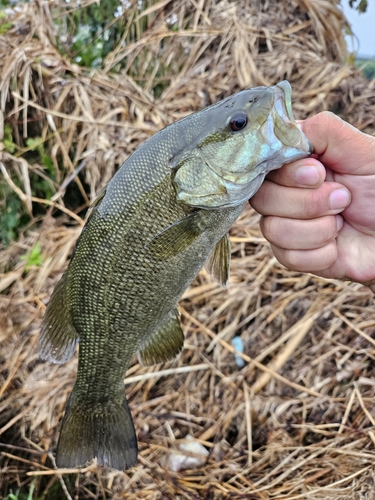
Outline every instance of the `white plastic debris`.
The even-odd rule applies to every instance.
[[[236,336],[232,338],[231,343],[232,347],[237,351],[240,353],[244,353],[244,348],[242,339],[238,336]],[[238,354],[234,354],[235,358],[236,365],[240,368],[242,368],[245,366],[245,362],[242,357],[241,358]]]
[[[171,471],[176,472],[182,470],[200,467],[206,463],[207,456],[209,455],[209,451],[192,436],[187,434],[184,442],[178,445],[179,451],[172,451],[169,456],[166,465]]]

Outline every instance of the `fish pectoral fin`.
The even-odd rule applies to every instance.
[[[216,245],[205,264],[205,268],[218,283],[218,284],[224,288],[226,288],[228,284],[229,279],[230,267],[231,256],[229,235],[227,232]]]
[[[62,425],[57,449],[56,462],[58,467],[69,468],[82,466],[96,456],[99,465],[121,470],[128,469],[136,464],[138,451],[137,442],[133,421],[126,399],[121,403],[109,401],[86,406],[84,402],[77,402],[74,389],[69,399]]]
[[[79,336],[73,324],[67,307],[66,298],[66,273],[57,285],[52,295],[43,319],[39,343],[40,358],[59,364],[67,362],[74,354],[76,346],[79,341]]]
[[[184,335],[180,325],[179,316],[177,308],[169,313],[162,323],[154,332],[151,336],[148,342],[138,353],[138,358],[141,364],[147,366],[164,362],[171,360],[178,356],[182,352],[184,341]]]
[[[203,222],[202,210],[197,210],[183,219],[173,224],[152,239],[148,246],[151,252],[159,258],[163,259],[167,259],[177,255],[182,252],[196,240],[203,232],[205,228]]]

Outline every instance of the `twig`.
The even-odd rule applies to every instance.
[[[287,385],[303,393],[306,393],[319,398],[325,398],[328,396],[324,396],[317,392],[290,381],[284,377],[246,355],[235,350],[231,345],[220,338],[219,343],[228,350],[228,351],[241,357],[248,363],[252,363],[258,368]],[[180,305],[179,308],[180,312],[193,323],[212,338],[216,338],[216,335],[192,316],[183,308]]]
[[[206,370],[211,367],[207,364],[198,364],[200,365],[185,366],[157,371],[157,372],[146,373],[139,375],[131,377],[125,378],[124,382],[126,386],[127,385],[133,383],[150,379],[182,373],[189,373],[195,371]]]

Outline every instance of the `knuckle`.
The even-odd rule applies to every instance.
[[[272,216],[262,216],[261,220],[260,221],[260,228],[263,235],[267,240],[273,243],[275,240],[275,224],[274,224],[276,217]]]
[[[323,126],[327,127],[334,122],[341,121],[341,119],[336,115],[330,111],[323,111],[319,113],[318,113],[312,118],[312,122],[318,126],[323,127]]]
[[[264,205],[266,204],[265,199],[267,195],[267,187],[264,182],[259,189],[251,198],[249,202],[252,208],[254,208],[258,213],[263,214],[264,212]]]
[[[264,224],[262,232],[265,237],[270,243],[278,246],[284,248],[288,245],[293,238],[294,233],[292,228],[289,227],[290,221],[283,217],[273,216],[269,216],[264,218]]]
[[[289,268],[292,269],[299,271],[303,271],[304,251],[298,250],[293,250],[289,249],[284,251],[284,265]]]
[[[318,234],[320,242],[322,246],[328,245],[330,243],[336,238],[337,234],[337,225],[336,221],[335,216],[326,216],[322,222],[319,227],[319,232]]]
[[[278,255],[275,254],[279,261],[288,268],[301,272],[310,272],[314,273],[325,269],[331,266],[335,261],[337,257],[337,247],[335,241],[333,241],[315,250],[283,250],[279,249]]]
[[[331,119],[335,119],[338,117],[335,114],[330,111],[326,111],[326,110],[319,113],[317,114],[319,115],[328,121],[333,120]]]
[[[301,251],[286,249],[279,247],[273,244],[271,244],[272,251],[279,262],[286,267],[293,270],[300,271],[301,269],[299,268],[300,264],[300,257],[302,253]]]
[[[332,241],[317,251],[317,258],[316,262],[315,271],[321,271],[333,265],[337,258],[337,246],[335,241]]]
[[[322,194],[320,189],[313,189],[307,190],[304,194],[304,213],[307,218],[314,218],[322,214]]]

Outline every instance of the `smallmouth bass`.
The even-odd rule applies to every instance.
[[[77,380],[68,401],[61,428],[56,460],[58,467],[78,467],[97,456],[98,464],[121,470],[133,466],[137,459],[137,440],[131,415],[124,393],[123,378],[135,352],[143,364],[161,363],[176,357],[183,348],[184,337],[179,321],[177,302],[204,265],[220,285],[226,286],[229,278],[230,250],[228,231],[241,212],[248,199],[257,191],[268,172],[294,160],[308,156],[312,151],[306,138],[294,121],[291,105],[291,86],[285,81],[273,87],[260,87],[242,91],[172,124],[154,135],[133,153],[118,171],[95,202],[74,250],[69,266],[53,292],[43,320],[40,342],[41,358],[57,363],[64,363],[74,354],[76,346],[80,342]]]

